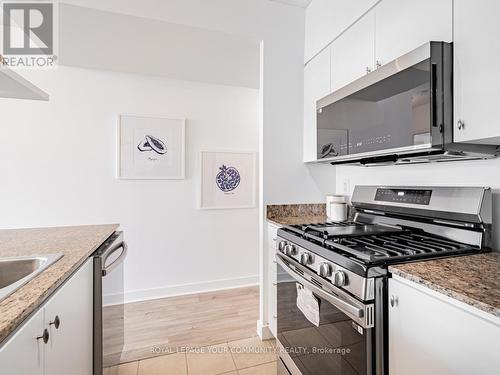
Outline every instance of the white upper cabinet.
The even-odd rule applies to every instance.
[[[384,0],[375,7],[376,17],[376,62],[383,65],[397,58],[430,41],[452,41],[452,14],[453,4],[452,0]]]
[[[310,59],[331,42],[350,25],[352,24],[377,2],[377,0],[313,0],[306,10],[305,33],[305,62],[309,61]]]
[[[330,48],[326,48],[305,66],[304,71],[304,122],[303,145],[303,155],[304,161],[313,161],[317,159],[316,140],[316,101],[329,94],[331,90],[330,81]]]
[[[500,145],[500,123],[497,109],[500,99],[500,75],[499,71],[500,47],[498,40],[500,33],[500,23],[498,18],[500,13],[500,2],[492,0],[454,0],[454,141]]]
[[[331,57],[331,91],[334,91],[366,74],[374,69],[375,51],[375,13],[373,9],[332,43]]]

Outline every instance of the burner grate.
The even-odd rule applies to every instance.
[[[287,230],[306,240],[348,257],[370,265],[391,264],[414,260],[459,254],[479,250],[479,247],[465,244],[425,232],[420,229],[354,222],[329,222],[325,223],[315,223],[286,226]]]
[[[289,230],[305,238],[309,238],[315,241],[322,241],[332,235],[332,233],[338,233],[339,231],[342,233],[346,233],[355,229],[359,231],[366,226],[365,225],[353,222],[342,222],[326,221],[328,222],[290,225],[284,226]]]
[[[369,263],[389,263],[404,260],[416,259],[425,257],[442,256],[450,255],[468,251],[475,249],[474,246],[469,245],[425,233],[413,232],[409,230],[404,230],[399,233],[361,236],[357,237],[339,238],[332,240],[327,240],[324,244],[332,249],[340,250],[349,255]]]

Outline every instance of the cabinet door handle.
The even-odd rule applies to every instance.
[[[60,325],[60,319],[58,315],[56,315],[54,321],[50,322],[49,321],[49,325],[55,325],[53,326],[57,329],[59,329]]]
[[[393,295],[393,296],[390,297],[390,303],[391,307],[397,307],[399,303],[398,297]]]
[[[368,67],[366,67],[366,74],[367,74],[371,73],[371,69]]]
[[[37,336],[36,339],[38,340],[43,339],[43,341],[46,345],[48,343],[50,335],[49,337],[49,331],[46,329],[44,329],[43,334],[41,336]]]
[[[382,65],[380,60],[376,60],[376,69],[380,68]]]
[[[465,124],[464,121],[460,120],[457,122],[457,126],[459,130],[463,130],[465,128]]]

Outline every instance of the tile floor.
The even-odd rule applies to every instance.
[[[253,336],[255,332],[255,323],[259,317],[259,290],[257,286],[186,295],[125,304],[125,309],[119,306],[113,306],[105,307],[103,311],[104,323],[104,363],[107,368],[119,364],[142,360],[166,353],[156,353],[153,348],[201,347],[221,344]],[[116,339],[122,333],[125,328],[125,342],[122,348],[122,342]]]
[[[188,348],[180,352],[127,363],[105,369],[103,375],[232,375],[276,375],[276,357],[274,340],[261,341],[258,337],[234,341],[218,345],[194,348]]]

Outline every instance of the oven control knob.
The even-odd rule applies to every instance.
[[[293,256],[297,255],[297,250],[295,246],[291,244],[289,244],[285,246],[285,254],[289,256]]]
[[[331,276],[332,274],[332,268],[330,264],[326,263],[321,263],[319,269],[319,275],[322,277],[327,278]]]
[[[283,253],[284,253],[285,248],[287,244],[286,241],[280,241],[278,244],[278,250]]]
[[[312,263],[312,257],[310,253],[305,252],[301,254],[300,259],[300,263],[305,266],[306,266]]]
[[[333,278],[333,284],[338,287],[341,287],[347,285],[347,275],[342,271],[336,271]]]

